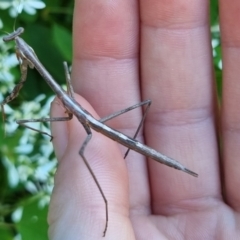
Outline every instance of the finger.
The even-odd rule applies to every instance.
[[[87,98],[97,110],[101,116],[105,116],[135,103],[140,100],[138,82],[138,30],[137,7],[134,0],[96,2],[92,0],[78,0],[75,5],[74,26],[74,58],[72,76],[75,91]]]
[[[239,67],[240,57],[240,30],[239,19],[240,21],[239,13],[235,10],[240,8],[240,1],[234,0],[229,4],[225,1],[220,1],[221,27],[222,48],[223,58],[223,109],[222,114],[223,150],[224,175],[225,187],[224,186],[227,202],[234,208],[239,210],[240,202],[240,193],[235,189],[238,189],[240,182],[240,164],[239,160],[240,152],[240,112],[238,109],[238,104],[240,101],[240,86],[239,79],[240,71]]]
[[[139,45],[138,34],[138,10],[137,1],[133,0],[101,1],[83,0],[81,1],[76,1],[75,7],[74,24],[74,59],[72,75],[75,90],[90,101],[100,116],[103,117],[130,106],[139,102],[140,98],[139,86],[138,51]],[[126,160],[128,167],[130,184],[130,199],[131,205],[148,205],[148,179],[145,161],[143,157],[131,151]],[[142,113],[140,108],[137,109],[112,120],[106,124],[130,136],[133,136],[141,119]],[[126,153],[126,147],[121,151]]]
[[[68,138],[68,134],[69,132],[67,123],[62,124],[64,123],[61,121],[54,121],[56,122],[51,122],[51,130],[53,138],[52,140],[54,147],[54,149],[57,149],[57,151],[55,151],[56,158],[60,160],[63,156],[66,150],[69,139]],[[66,111],[58,98],[55,98],[53,102],[51,104],[51,116],[55,117],[59,117],[66,116]],[[58,106],[53,106],[56,105]]]
[[[213,82],[213,72],[209,31],[208,14],[209,1],[190,1],[185,0],[171,1],[141,0],[142,43],[141,48],[142,52],[141,56],[143,97],[152,99],[153,105],[148,117],[145,130],[147,143],[154,148],[172,157],[200,175],[197,179],[149,160],[150,176],[154,212],[167,214],[177,212],[182,209],[187,200],[204,198],[208,196],[219,197],[220,193],[218,166],[218,153],[214,123],[215,88]],[[195,207],[199,201],[193,201]]]
[[[52,195],[48,219],[50,226],[49,234],[51,239],[77,239],[91,239],[101,239],[105,225],[105,207],[103,199],[92,177],[78,153],[83,141],[79,140],[86,138],[86,133],[75,117],[74,119],[68,122],[61,122],[62,128],[53,128],[53,135],[55,135],[57,130],[58,137],[54,139],[54,145],[57,156],[62,155],[59,164],[55,178],[54,190]],[[84,154],[94,173],[108,201],[109,211],[109,221],[106,235],[106,239],[126,239],[126,234],[132,235],[131,225],[128,216],[128,179],[126,173],[125,164],[115,143],[102,135],[94,132],[91,140],[87,146]],[[86,101],[79,97],[77,98],[86,109],[91,112],[97,117],[93,110]],[[57,112],[61,111],[60,106],[54,103],[52,112]],[[61,146],[62,142],[61,138],[67,138],[67,146]],[[121,229],[116,237],[116,229]],[[68,138],[66,135],[66,127],[68,130]],[[63,155],[62,148],[66,150]]]

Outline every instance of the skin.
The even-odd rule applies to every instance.
[[[94,132],[92,140],[86,149],[85,154],[109,202],[109,225],[105,239],[123,240],[134,239],[142,240],[149,239],[239,239],[240,233],[240,176],[240,112],[238,107],[240,100],[240,23],[240,4],[239,0],[226,1],[220,0],[220,15],[223,61],[223,95],[221,108],[217,103],[209,28],[208,9],[209,1],[205,0],[188,1],[184,0],[143,0],[139,1],[129,0],[102,1],[88,0],[76,0],[73,26],[74,48],[72,75],[73,84],[77,100],[97,118],[102,117],[146,99],[151,99],[153,103],[149,112],[139,139],[159,151],[181,162],[187,167],[199,174],[197,178],[157,163],[131,151],[125,161],[122,157],[125,149],[102,135]],[[59,163],[49,213],[49,236],[51,240],[102,239],[105,221],[105,211],[103,199],[78,153],[86,134],[78,121],[74,118],[73,121],[53,123],[52,128],[54,146]],[[112,120],[109,125],[129,135],[133,136],[141,117],[141,108]],[[60,116],[64,114],[64,110],[56,100],[52,105],[52,116]],[[222,147],[220,152],[219,145],[220,137]]]

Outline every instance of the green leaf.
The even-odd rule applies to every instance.
[[[11,233],[11,229],[5,228],[1,226],[0,227],[0,232],[1,240],[12,240],[13,239],[13,235]]]
[[[7,170],[4,165],[1,158],[1,153],[0,156],[0,187],[1,185],[0,190],[0,201],[1,203],[4,198],[5,193],[8,186],[7,177]],[[1,233],[0,235],[1,237]]]
[[[32,197],[31,201],[27,201],[27,202],[24,206],[22,218],[18,224],[17,222],[17,228],[22,237],[22,239],[27,240],[33,239],[36,240],[43,240],[48,239],[47,233],[48,229],[47,218],[47,211],[48,213],[47,207],[43,207],[45,208],[39,206],[39,202],[40,196],[33,198]]]
[[[45,67],[50,73],[53,77],[58,83],[65,82],[65,77],[62,63],[65,59],[60,51],[54,42],[53,37],[53,30],[41,25],[35,24],[36,25],[26,27],[26,30],[24,34],[24,38],[26,41],[34,50],[39,59]],[[28,98],[32,94],[31,99],[35,98],[40,92],[45,94],[52,91],[46,83],[42,78],[37,71],[33,70],[28,70],[28,78],[22,92],[27,91]]]
[[[218,10],[219,12],[218,4],[218,0],[213,0],[211,1],[210,2],[210,17],[211,25],[213,25],[217,23],[218,21],[218,14],[219,16]]]
[[[71,32],[68,31],[63,27],[59,25],[55,24],[53,26],[53,40],[57,47],[64,57],[66,61],[71,61],[72,59],[72,39]]]

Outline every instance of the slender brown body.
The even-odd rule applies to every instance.
[[[70,88],[70,94],[68,94],[62,89],[45,68],[38,59],[32,48],[22,39],[18,36],[25,30],[19,27],[16,31],[3,38],[4,41],[8,41],[15,40],[16,44],[16,50],[17,56],[20,62],[21,72],[22,73],[21,80],[6,100],[0,105],[2,106],[10,101],[17,96],[20,89],[26,79],[27,71],[28,67],[32,68],[35,67],[36,69],[56,94],[66,109],[69,117],[57,118],[34,119],[28,120],[19,120],[18,123],[52,121],[63,121],[70,120],[74,114],[75,115],[87,132],[87,137],[80,149],[79,153],[83,159],[95,182],[104,200],[106,209],[106,222],[103,234],[105,237],[108,225],[108,202],[98,181],[84,155],[84,150],[90,140],[92,135],[91,130],[92,129],[125,146],[130,149],[135,151],[158,162],[168,166],[185,172],[195,177],[199,175],[188,169],[179,162],[164,155],[159,152],[120,132],[111,128],[103,123],[105,121],[97,120],[77,102],[75,101],[71,87]],[[141,103],[135,106],[142,106]],[[68,86],[70,86],[70,81],[68,81]],[[113,116],[118,116],[113,114],[109,119]],[[31,127],[23,125],[31,129]]]
[[[65,91],[60,87],[49,73],[36,57],[34,53],[25,42],[22,38],[16,37],[15,40],[17,45],[17,49],[20,50],[23,55],[32,62],[34,66],[46,81],[59,98],[66,109],[78,118],[79,121],[83,124],[85,124],[90,127],[96,131],[100,132],[113,140],[118,142],[123,145],[139,153],[168,166],[188,173],[196,177],[199,175],[191,171],[186,168],[179,162],[164,155],[157,151],[118,131],[111,128],[97,120],[78,103],[74,99],[67,95]]]

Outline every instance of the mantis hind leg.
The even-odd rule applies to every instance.
[[[84,155],[84,151],[87,145],[91,139],[92,135],[91,129],[86,125],[83,124],[84,129],[85,128],[87,135],[87,136],[82,145],[79,151],[79,154],[82,158],[94,181],[98,188],[103,199],[105,204],[106,214],[106,218],[105,227],[103,233],[103,237],[105,236],[108,226],[108,202],[102,189],[92,169]]]
[[[119,111],[106,117],[100,119],[99,121],[103,123],[120,115],[126,113],[139,107],[141,107],[147,105],[147,106],[144,112],[143,116],[135,133],[133,137],[134,140],[137,136],[143,124],[149,110],[151,104],[151,100],[146,100],[139,103],[122,110]],[[126,158],[130,150],[129,147],[124,155],[124,159]]]

